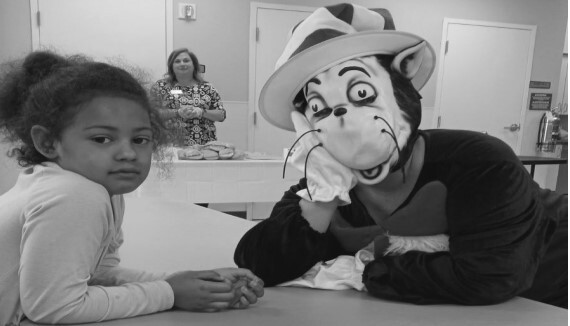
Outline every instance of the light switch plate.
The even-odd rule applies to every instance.
[[[180,3],[178,9],[178,19],[189,20],[195,20],[196,18],[196,4]]]

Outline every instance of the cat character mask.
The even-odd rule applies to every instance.
[[[414,140],[421,118],[421,107],[419,103],[414,107],[402,106],[392,87],[394,78],[409,81],[413,92],[422,88],[434,71],[435,55],[432,47],[422,38],[413,34],[396,30],[390,13],[384,9],[370,10],[354,4],[340,4],[333,6],[320,8],[293,28],[285,49],[276,64],[276,70],[266,83],[260,95],[259,105],[262,116],[275,126],[291,131],[296,130],[290,113],[297,111],[304,113],[309,122],[309,129],[318,129],[317,140],[334,159],[350,169],[358,181],[367,184],[375,184],[381,182],[389,172],[402,167],[410,154],[406,145]],[[324,87],[320,84],[324,78],[331,82]],[[379,58],[385,62],[382,66]]]

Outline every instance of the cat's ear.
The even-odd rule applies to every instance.
[[[409,48],[403,50],[395,56],[392,62],[391,67],[392,69],[408,79],[412,79],[418,71],[421,65],[424,55],[427,42],[423,41],[416,45]]]

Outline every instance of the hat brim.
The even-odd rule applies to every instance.
[[[294,98],[306,83],[317,74],[347,60],[354,58],[380,54],[392,55],[426,40],[413,34],[399,31],[370,31],[340,36],[315,45],[292,57],[271,75],[262,89],[259,100],[260,113],[267,121],[276,126],[283,129],[294,131],[294,127],[290,117],[291,111],[295,110],[293,103]],[[435,53],[432,47],[426,42],[426,50],[419,70],[412,79],[412,83],[418,90],[422,88],[428,80],[433,72],[435,65]]]

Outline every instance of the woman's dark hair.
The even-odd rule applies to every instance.
[[[7,140],[16,143],[16,147],[8,154],[16,157],[20,166],[24,167],[48,161],[35,147],[31,135],[31,126],[40,125],[48,129],[54,139],[60,139],[63,130],[72,122],[80,107],[97,97],[103,96],[118,97],[132,100],[148,111],[154,138],[155,150],[162,142],[162,123],[157,113],[150,105],[147,92],[140,82],[124,69],[108,64],[94,61],[84,56],[78,55],[65,57],[49,51],[37,51],[29,54],[24,59],[3,64],[0,76],[0,130],[5,136]]]
[[[167,60],[167,72],[166,76],[169,82],[172,83],[177,82],[176,76],[173,70],[173,65],[176,58],[182,53],[187,53],[190,57],[194,68],[193,71],[193,77],[196,81],[200,82],[204,82],[201,73],[199,72],[200,64],[197,57],[194,53],[190,51],[186,48],[180,48],[172,51]]]

